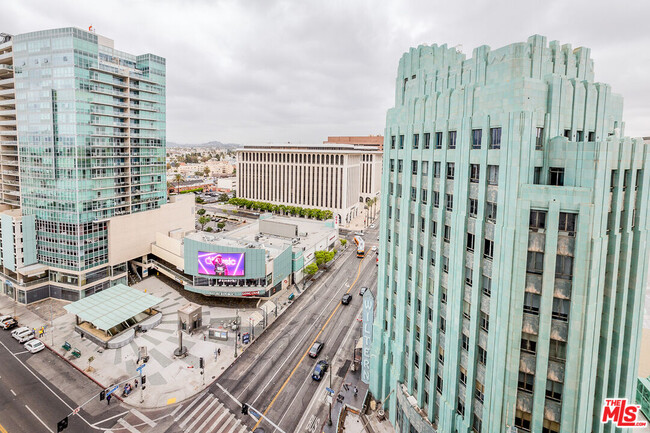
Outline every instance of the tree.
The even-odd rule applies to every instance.
[[[309,275],[309,276],[313,276],[318,270],[318,266],[314,263],[311,263],[304,268],[305,273]]]
[[[224,228],[226,224],[223,222],[219,222],[217,225],[217,226],[219,229],[223,229]]]
[[[206,224],[210,222],[210,217],[206,216],[200,216],[198,219],[198,221],[201,226],[201,230],[203,230]]]
[[[204,201],[201,197],[197,195],[196,197],[195,195],[195,203],[201,204],[205,202]]]
[[[319,250],[321,251],[316,251],[314,254],[316,261],[317,266],[321,266],[327,263],[333,259],[336,253],[335,251],[331,251]]]
[[[94,356],[90,356],[88,359],[88,367],[86,371],[90,372],[94,371],[93,370],[91,366],[91,363],[95,360]]]
[[[213,232],[213,228],[211,227],[207,227],[205,231],[208,232]]]
[[[229,200],[228,195],[224,193],[223,193],[219,195],[218,200],[218,201],[223,202],[225,202]]]
[[[209,177],[211,172],[210,168],[206,166],[204,169],[204,175],[205,177]]]
[[[205,215],[207,211],[205,210],[207,209],[202,208],[198,210],[197,209],[197,213],[200,217],[201,216]]]
[[[342,247],[345,247],[347,243],[347,240],[345,239],[340,239],[340,243]]]
[[[180,191],[180,183],[182,179],[182,175],[178,173],[176,175],[175,173],[175,178],[177,185],[177,191],[175,192],[179,193]]]

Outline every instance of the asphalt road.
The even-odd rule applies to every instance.
[[[68,365],[56,355],[46,349],[34,355],[25,351],[24,347],[11,337],[10,331],[0,330],[0,433],[24,433],[56,432],[57,422],[69,414],[80,404],[99,392],[99,387]],[[88,426],[107,416],[123,411],[119,404],[113,404],[108,411],[100,401],[93,401],[86,407],[91,413],[81,410],[79,416],[69,416],[69,426],[64,433],[77,433],[100,430]]]
[[[317,418],[322,421],[326,419],[324,397],[325,387],[329,385],[329,376],[320,382],[312,380],[311,375],[318,359],[334,360],[327,374],[332,373],[333,387],[338,387],[352,360],[354,344],[361,334],[361,323],[357,320],[361,312],[362,299],[358,294],[360,287],[366,286],[375,289],[377,276],[374,253],[369,254],[364,261],[356,257],[356,249],[352,246],[347,249],[332,268],[313,286],[268,330],[244,354],[240,360],[225,372],[210,390],[249,427],[255,427],[255,419],[240,414],[241,408],[233,399],[247,403],[264,414],[287,433],[304,429],[309,419]],[[306,355],[315,340],[323,342],[325,346],[316,360]],[[340,298],[348,291],[354,296],[350,305],[341,305]],[[275,429],[266,421],[262,421],[259,426],[270,432]]]

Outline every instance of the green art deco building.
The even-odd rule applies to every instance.
[[[166,203],[165,152],[166,142],[165,102],[166,74],[165,59],[152,54],[134,55],[114,49],[114,41],[95,33],[75,28],[63,28],[15,35],[0,34],[0,143],[1,149],[0,203],[2,214],[2,279],[5,293],[22,302],[31,302],[49,296],[74,300],[114,283],[126,281],[126,263],[111,264],[109,257],[109,224],[113,218],[155,209]],[[18,285],[19,297],[13,292]]]
[[[371,392],[384,406],[398,432],[611,432],[615,428],[598,422],[605,397],[634,397],[647,265],[648,164],[649,148],[643,140],[624,137],[623,98],[611,92],[610,85],[594,82],[594,65],[588,48],[573,48],[537,35],[494,51],[486,46],[476,48],[470,59],[455,49],[436,45],[413,48],[400,59],[396,81],[395,106],[388,111],[385,133],[378,294],[371,360]]]

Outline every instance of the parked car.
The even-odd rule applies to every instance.
[[[46,347],[45,346],[40,340],[36,339],[31,339],[33,340],[27,341],[24,345],[25,349],[30,352],[32,353],[36,353],[44,349]]]
[[[8,315],[0,315],[0,323],[1,323],[7,320],[12,318],[12,316]]]
[[[12,336],[21,344],[26,342],[34,338],[34,334],[33,330],[29,329],[27,329],[27,330]]]
[[[309,356],[313,358],[316,358],[322,349],[324,344],[322,342],[316,341],[311,348],[309,352]]]
[[[376,252],[378,248],[376,247],[378,246],[373,246],[371,249],[372,252]]]
[[[327,361],[323,360],[319,360],[315,367],[312,375],[312,379],[318,381],[320,381],[323,377],[328,368],[328,364]]]
[[[366,287],[361,287],[361,289],[359,291],[359,295],[362,296],[363,296],[363,294],[369,289]]]
[[[31,331],[31,329],[26,327],[21,327],[14,330],[13,330],[11,334],[14,339],[18,339],[16,337],[17,335],[26,331]]]
[[[341,300],[342,304],[344,305],[348,305],[351,301],[352,299],[352,295],[348,293],[344,294]]]
[[[18,326],[18,322],[12,318],[9,319],[4,321],[1,326],[5,330],[9,330],[17,327]]]
[[[370,227],[370,229],[375,229],[375,224],[371,224]]]

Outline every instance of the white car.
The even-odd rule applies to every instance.
[[[28,351],[32,353],[36,353],[44,349],[46,347],[45,346],[40,340],[36,339],[32,339],[24,344],[25,349]]]
[[[34,334],[33,330],[28,330],[14,336],[15,339],[21,344],[33,339],[34,339]]]
[[[372,252],[376,252],[377,250],[377,246],[374,246],[371,248]]]
[[[14,339],[17,339],[17,335],[25,332],[30,330],[30,328],[25,327],[21,327],[13,330],[11,334]]]
[[[371,224],[370,227],[370,229],[374,229],[375,228],[375,224]]]
[[[4,315],[0,316],[0,323],[1,323],[7,320],[12,318],[12,316],[8,315]]]

